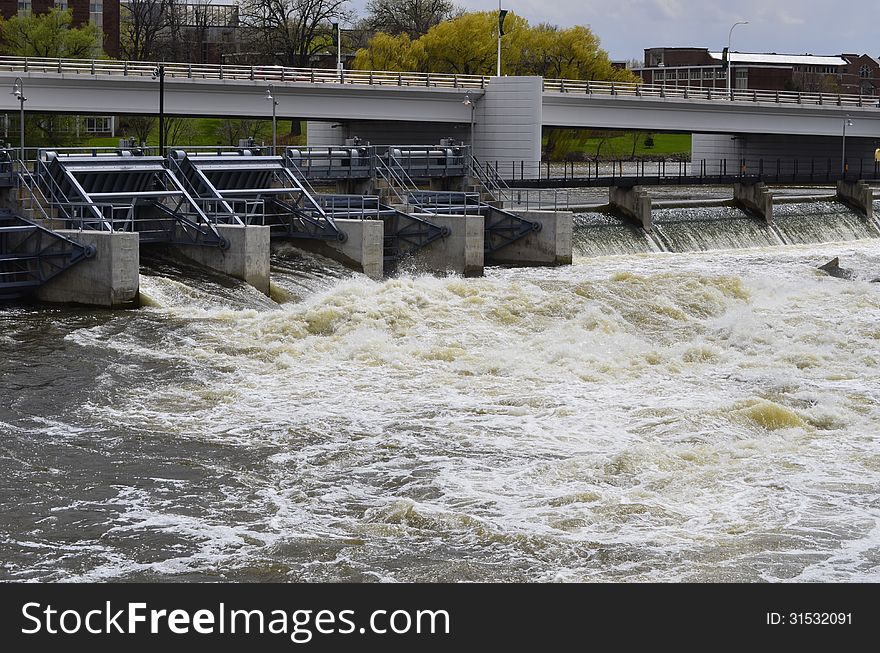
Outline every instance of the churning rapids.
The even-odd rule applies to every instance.
[[[441,278],[405,273],[379,284],[287,247],[274,253],[272,300],[249,288],[157,257],[147,261],[140,281],[147,306],[124,312],[22,305],[0,309],[0,433],[0,580],[466,581],[673,581],[880,581],[880,286],[880,233],[848,212],[786,208],[775,233],[756,236],[754,222],[707,232],[702,208],[688,226],[671,216],[658,230],[669,242],[693,242],[689,253],[659,252],[624,228],[587,216],[578,220],[574,266],[551,269],[488,269],[484,279]],[[854,280],[833,279],[815,268],[835,255],[856,274]],[[710,249],[745,238],[760,246],[748,249]],[[808,244],[823,236],[835,244]]]

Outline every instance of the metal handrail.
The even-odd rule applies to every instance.
[[[221,64],[162,63],[167,79],[212,79],[290,83],[411,86],[440,88],[485,89],[492,79],[488,76],[437,73],[364,70],[339,70],[278,66],[249,66]],[[543,79],[543,92],[550,93],[670,98],[694,100],[757,102],[880,108],[880,97],[846,94],[740,89],[727,90],[713,87],[565,79]],[[0,57],[0,71],[73,75],[151,77],[160,62],[127,61],[88,59],[17,57]]]
[[[48,200],[39,188],[36,180],[26,165],[18,162],[19,166],[15,176],[16,184],[17,189],[26,188],[30,195],[32,204],[30,208],[38,208],[43,220],[49,220],[50,216],[43,205],[43,202],[47,202]],[[40,197],[37,196],[38,192]]]
[[[807,93],[796,91],[783,91],[752,89],[732,89],[728,95],[727,89],[701,86],[680,86],[660,84],[646,84],[638,82],[620,82],[553,79],[543,79],[543,92],[551,93],[666,98],[727,102],[732,101],[755,103],[796,104],[874,108],[880,107],[880,97],[855,94],[825,93]]]
[[[341,75],[338,70],[279,66],[249,66],[222,64],[163,63],[165,78],[265,81],[284,83],[329,83],[340,84],[410,86],[456,88],[484,88],[489,79],[487,76],[412,72],[345,70]],[[29,73],[47,73],[96,76],[97,75],[151,77],[160,62],[126,61],[86,59],[19,57],[0,57],[0,70]]]

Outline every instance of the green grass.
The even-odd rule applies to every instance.
[[[553,160],[564,160],[574,155],[582,155],[588,157],[617,158],[628,158],[633,155],[659,157],[681,155],[689,155],[691,151],[691,134],[681,134],[634,132],[599,132],[592,130],[578,130],[557,129],[545,131],[542,144],[545,150],[552,139],[553,149],[549,156]],[[635,152],[632,151],[635,137]]]
[[[171,145],[206,146],[230,145],[229,141],[224,136],[220,129],[222,120],[206,118],[187,119],[184,128],[180,130],[178,138],[171,138]],[[102,137],[82,138],[80,147],[117,147],[120,139],[128,137],[135,137],[133,131],[122,126],[117,126],[116,137]],[[305,135],[295,136],[290,135],[290,120],[277,120],[277,126],[278,144],[305,144]],[[257,144],[264,142],[271,145],[271,120],[256,122],[256,128],[247,136],[255,136]],[[147,145],[158,145],[159,141],[158,126],[158,120],[147,140]],[[305,126],[303,122],[301,131],[305,132]]]

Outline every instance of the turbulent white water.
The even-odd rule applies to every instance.
[[[83,362],[96,355],[95,386],[76,398],[76,408],[34,420],[11,416],[4,428],[19,441],[11,484],[29,488],[3,537],[7,577],[56,579],[418,580],[719,580],[880,581],[880,283],[880,240],[688,253],[644,253],[599,257],[576,254],[574,266],[551,269],[489,269],[484,279],[405,276],[379,283],[327,269],[316,276],[284,272],[290,261],[275,260],[276,284],[294,299],[272,307],[244,287],[207,281],[185,284],[158,274],[141,279],[155,306],[116,316],[56,323],[53,348]],[[836,255],[855,280],[830,278],[815,268]]]
[[[73,576],[102,579],[147,571],[170,575],[211,569],[268,568],[270,576],[306,578],[626,580],[880,580],[880,532],[878,528],[880,287],[865,280],[846,281],[825,277],[814,266],[835,253],[867,279],[880,269],[876,242],[717,254],[667,254],[603,258],[561,269],[493,270],[483,279],[405,277],[377,283],[358,278],[340,281],[300,302],[269,312],[218,307],[176,326],[158,347],[122,332],[107,338],[112,325],[75,331],[67,339],[85,347],[107,345],[139,368],[157,362],[193,370],[189,380],[175,384],[142,382],[120,391],[116,402],[90,406],[101,421],[175,444],[194,440],[229,452],[212,464],[223,500],[190,515],[187,482],[166,478],[151,492],[131,483],[117,487],[111,501],[120,510],[108,525],[110,540],[125,533],[168,532],[185,540],[181,553],[143,562],[103,550],[100,563]],[[180,321],[177,307],[149,310]],[[235,460],[245,452],[249,462],[241,470]]]

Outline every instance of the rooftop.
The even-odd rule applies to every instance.
[[[781,65],[802,65],[825,66],[847,66],[847,61],[840,56],[819,56],[808,54],[800,55],[768,53],[744,53],[734,52],[729,55],[732,63],[740,63],[768,64]],[[709,52],[710,56],[718,61],[722,60],[722,52]]]

